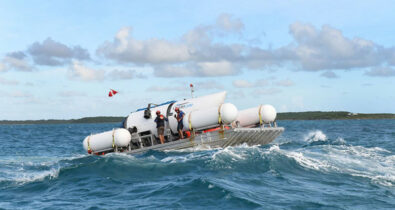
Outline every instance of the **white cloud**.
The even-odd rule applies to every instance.
[[[395,69],[388,67],[376,67],[378,68],[374,68],[364,73],[367,74],[365,75],[376,77],[391,77],[395,76]]]
[[[217,62],[201,62],[193,63],[186,65],[160,65],[154,67],[154,75],[161,77],[210,77],[221,76],[234,75],[238,73],[236,69],[231,62],[225,61],[219,61]]]
[[[196,73],[195,69],[196,67],[191,65],[190,67],[185,66],[181,65],[160,65],[154,67],[154,74],[159,77],[181,77],[196,76]]]
[[[395,47],[386,48],[377,44],[372,41],[356,37],[351,38],[344,36],[341,31],[328,25],[317,28],[312,25],[297,22],[290,25],[289,31],[293,41],[286,45],[274,49],[270,48],[266,49],[248,44],[242,40],[247,40],[243,37],[244,23],[228,14],[221,14],[214,24],[198,26],[182,35],[178,39],[169,40],[154,38],[143,40],[137,40],[130,35],[131,28],[126,27],[121,29],[115,36],[114,40],[103,43],[97,50],[98,54],[122,64],[128,63],[151,66],[154,70],[154,74],[159,77],[212,77],[230,75],[235,75],[246,69],[271,70],[283,66],[294,66],[296,70],[313,71],[329,71],[320,75],[331,79],[338,76],[331,71],[336,70],[358,69],[379,66],[384,64],[395,65]],[[241,39],[223,39],[223,36],[229,36],[237,34]]]
[[[131,62],[139,64],[150,63],[150,64],[172,62],[180,62],[188,60],[191,56],[187,45],[180,43],[157,39],[143,40],[137,40],[130,36],[131,27],[123,27],[117,34],[112,42],[106,42],[99,47],[97,53],[111,59],[121,62]]]
[[[255,80],[257,81],[253,82],[241,79],[242,80],[234,80],[232,83],[234,87],[239,88],[243,88],[260,87],[267,86],[269,83],[269,81],[265,79]]]
[[[254,84],[246,80],[234,80],[232,83],[234,87],[241,88],[249,88],[254,86]]]
[[[71,59],[82,60],[89,60],[90,58],[88,51],[79,46],[70,47],[63,44],[55,41],[50,38],[48,38],[41,43],[36,42],[31,45],[28,49],[29,54],[33,57],[34,62],[39,65],[56,66],[62,65],[71,61]]]
[[[220,76],[233,75],[237,73],[232,63],[231,62],[222,60],[223,61],[211,62],[203,62],[196,64],[199,66],[199,70],[198,71],[200,75],[207,76]]]
[[[89,68],[85,66],[81,63],[76,61],[73,61],[71,68],[70,66],[71,77],[74,78],[80,79],[86,81],[94,81],[103,80],[105,75],[105,71],[101,70],[96,70]]]
[[[125,80],[137,78],[145,78],[147,77],[142,74],[138,73],[134,70],[120,70],[116,69],[111,71],[106,75],[110,78],[114,80]]]
[[[197,89],[214,89],[223,90],[224,88],[224,86],[217,81],[213,80],[207,80],[209,81],[204,81],[198,82],[193,86]]]
[[[311,25],[297,22],[290,26],[290,32],[296,42],[296,46],[290,45],[285,49],[293,52],[297,58],[293,61],[300,63],[303,70],[309,70],[313,71],[317,70],[336,69],[348,69],[353,68],[374,66],[383,62],[383,57],[381,54],[381,47],[371,41],[358,38],[350,39],[344,36],[341,31],[324,24],[320,31]]]

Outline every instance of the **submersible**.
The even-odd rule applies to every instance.
[[[173,150],[189,148],[200,146],[213,148],[239,145],[245,143],[249,145],[262,145],[270,143],[284,131],[284,127],[278,127],[276,121],[276,111],[274,107],[267,104],[263,104],[247,109],[239,111],[236,106],[230,103],[225,103],[226,92],[219,93],[177,101],[170,101],[160,104],[149,104],[144,108],[138,109],[130,114],[126,117],[121,128],[115,128],[109,131],[101,133],[89,135],[83,141],[83,147],[88,153],[100,155],[112,152],[139,153],[149,150]],[[159,141],[154,115],[159,110],[168,120],[165,124],[165,130],[164,134],[166,142],[162,145]],[[180,140],[177,129],[178,123],[175,114],[176,107],[183,111],[185,114],[183,118],[183,128],[186,138]]]

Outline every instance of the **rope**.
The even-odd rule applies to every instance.
[[[112,147],[115,148],[115,140],[114,135],[115,131],[113,128],[112,137]]]
[[[88,147],[88,151],[92,151],[90,145],[90,137],[92,136],[89,136],[87,141]]]
[[[192,130],[191,115],[191,113],[192,113],[191,111],[188,116],[189,130]]]
[[[259,111],[258,115],[259,113],[259,122],[261,126],[263,124],[263,122],[261,114],[262,105],[260,105],[259,109],[258,113]]]
[[[222,124],[221,111],[222,103],[218,108],[218,124]]]

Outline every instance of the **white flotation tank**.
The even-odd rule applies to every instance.
[[[186,113],[183,119],[184,130],[190,130],[190,128],[197,129],[197,130],[211,127],[218,126],[220,123],[225,124],[229,124],[236,120],[238,113],[237,107],[230,103],[226,103],[217,107],[213,107],[205,109],[193,111]]]
[[[114,130],[88,136],[84,139],[83,144],[84,149],[89,152],[89,150],[92,152],[99,152],[103,151],[110,150],[113,148],[113,144],[118,147],[124,147],[128,146],[131,140],[131,135],[129,131],[125,129],[121,128]]]
[[[242,127],[246,127],[258,124],[262,119],[262,123],[266,123],[266,124],[274,122],[276,118],[277,113],[274,107],[271,105],[265,104],[267,105],[261,105],[257,107],[247,109],[239,111],[236,121],[238,121],[240,126]]]

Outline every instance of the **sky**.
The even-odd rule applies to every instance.
[[[348,111],[358,113],[395,113],[395,3],[391,1],[316,1],[312,0],[268,1],[219,1],[89,1],[85,0],[41,1],[0,0],[0,120],[72,119],[95,116],[124,116],[150,103],[160,103],[171,100],[179,100],[191,97],[189,84],[195,84],[195,97],[227,90],[227,102],[233,103],[240,110],[264,104],[271,104],[280,112],[317,111]],[[107,97],[110,88],[120,92],[113,97]]]

